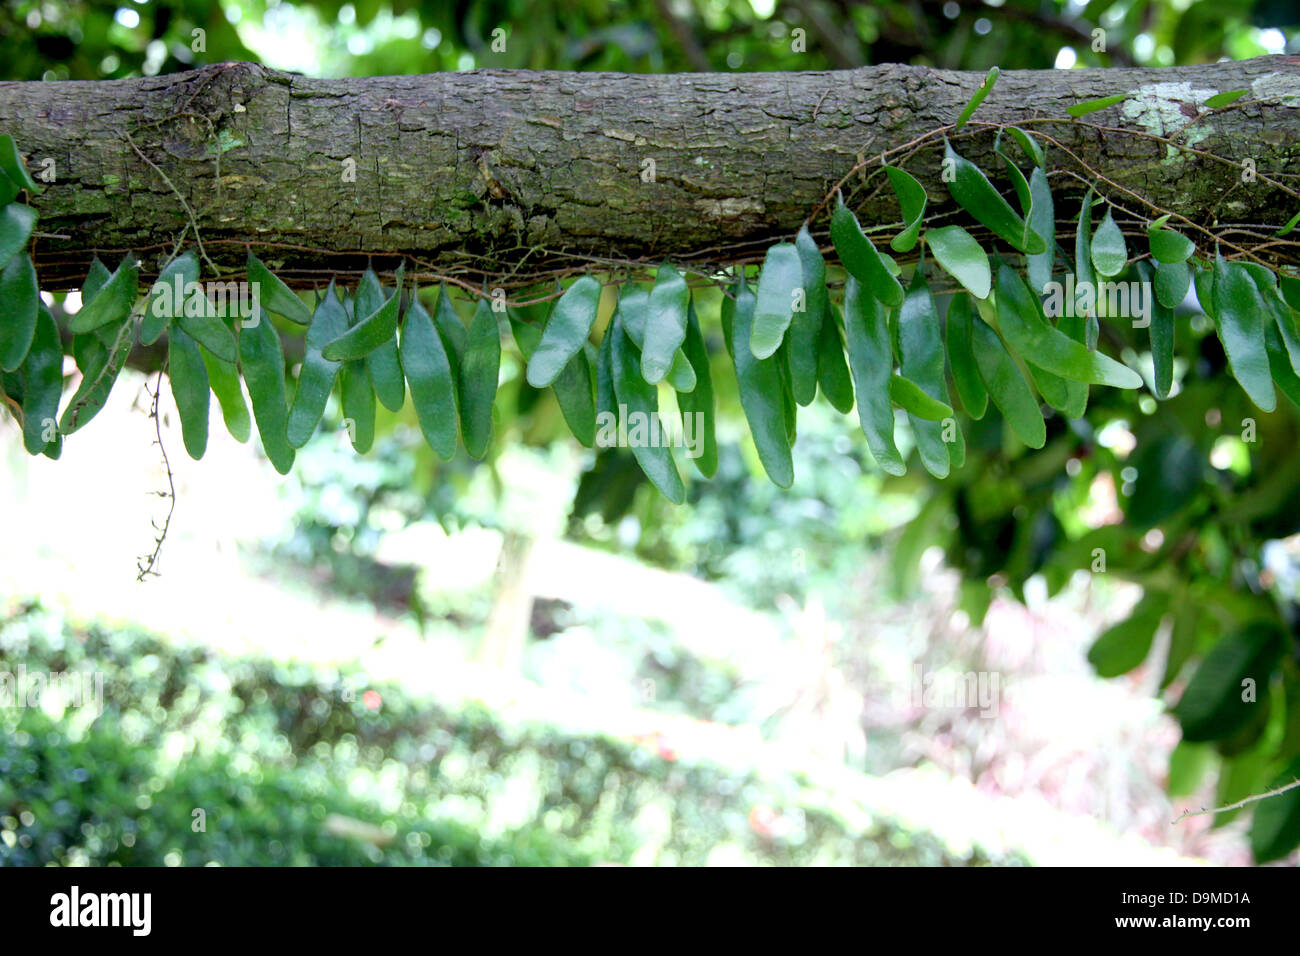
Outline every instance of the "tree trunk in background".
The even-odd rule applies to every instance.
[[[35,254],[44,288],[76,288],[94,252],[110,260],[129,250],[141,255],[150,274],[186,227],[191,207],[211,259],[238,273],[249,245],[297,286],[323,282],[330,273],[359,271],[371,255],[382,270],[410,257],[416,274],[458,276],[471,285],[511,274],[513,288],[544,271],[586,266],[573,256],[714,263],[753,259],[773,238],[791,235],[853,165],[953,122],[983,76],[893,64],[839,72],[647,75],[483,71],[357,79],[312,79],[247,64],[225,64],[187,73],[122,81],[0,83],[0,131],[11,133],[36,174],[53,162],[54,182],[32,203],[42,214]],[[1261,182],[1242,184],[1240,168],[1205,157],[1168,153],[1165,142],[1123,131],[1169,136],[1283,178],[1300,173],[1300,58],[1277,55],[1248,61],[1159,69],[1006,72],[955,146],[990,171],[999,170],[990,135],[965,136],[985,122],[1015,123],[1051,136],[1075,155],[1049,147],[1050,167],[1084,172],[1081,162],[1115,182],[1104,191],[1143,217],[1155,215],[1125,188],[1207,225],[1282,223],[1299,207],[1292,197]],[[893,193],[879,177],[867,188],[855,179],[848,197],[867,227],[899,220]],[[953,209],[939,179],[941,138],[905,163],[925,183],[937,214]],[[1072,121],[1066,107],[1109,94],[1131,94],[1126,102]],[[1199,118],[1196,105],[1212,92],[1250,90],[1244,100]],[[1056,189],[1083,190],[1065,173],[1052,182]],[[1278,256],[1300,261],[1289,241],[1277,243]],[[1063,223],[1076,211],[1057,203]]]
[[[508,529],[503,535],[501,550],[493,580],[494,599],[484,633],[479,656],[481,662],[513,675],[521,670],[523,653],[530,630],[533,596],[526,583],[527,566],[535,543],[533,536]]]

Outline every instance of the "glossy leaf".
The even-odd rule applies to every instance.
[[[817,356],[818,384],[827,401],[841,414],[846,414],[853,408],[854,400],[853,384],[846,361],[842,333],[843,321],[838,308],[831,304],[829,321],[824,322],[818,336]]]
[[[1042,448],[1046,441],[1046,428],[1038,403],[1024,378],[996,332],[978,317],[973,320],[973,342],[977,364],[983,381],[993,402],[1001,412],[1016,435],[1030,448]]]
[[[275,469],[283,475],[291,470],[296,455],[287,438],[288,404],[286,394],[284,358],[279,336],[269,319],[263,319],[252,326],[242,328],[239,337],[240,366],[252,404],[253,414],[264,451]]]
[[[450,460],[455,453],[460,418],[457,380],[446,348],[433,320],[420,301],[417,288],[413,288],[411,300],[401,330],[400,357],[418,421],[427,443],[442,460]],[[439,308],[446,297],[444,288],[440,294]]]
[[[623,331],[621,316],[617,311],[607,334],[614,336],[611,346],[612,371],[616,401],[627,410],[628,439],[632,452],[645,474],[666,498],[677,505],[684,501],[685,489],[669,448],[661,442],[652,441],[649,433],[656,428],[658,417],[658,388],[641,374],[643,359],[630,339]]]
[[[900,354],[900,370],[904,378],[913,381],[934,400],[947,407],[948,400],[944,370],[945,364],[942,337],[936,308],[921,268],[917,267],[897,319]],[[946,477],[952,466],[951,447],[944,439],[944,426],[941,422],[908,413],[922,463],[933,476],[940,478]],[[955,441],[961,441],[959,430]]]
[[[1168,594],[1156,591],[1147,593],[1126,619],[1110,627],[1097,638],[1088,652],[1088,659],[1099,677],[1110,678],[1126,674],[1142,664],[1150,652],[1156,633],[1169,607]]]
[[[922,225],[928,197],[924,188],[911,174],[900,168],[886,165],[884,169],[897,196],[904,223],[904,229],[889,243],[896,252],[905,253],[909,252],[915,247]]]
[[[983,418],[987,410],[988,394],[976,363],[973,347],[972,310],[970,297],[959,294],[953,297],[947,312],[946,340],[947,354],[957,392],[968,415],[977,420]]]
[[[1231,372],[1255,404],[1262,410],[1272,412],[1277,405],[1265,345],[1265,306],[1251,274],[1240,264],[1226,261],[1221,255],[1216,258],[1212,295],[1213,313]]]
[[[873,243],[863,232],[856,217],[844,203],[841,195],[833,212],[830,231],[834,246],[845,268],[867,292],[887,305],[893,307],[900,305],[903,299],[903,288],[890,271]]]
[[[334,281],[332,281],[315,309],[305,336],[305,351],[297,381],[297,386],[287,420],[286,435],[289,444],[296,448],[302,448],[315,432],[323,416],[327,403],[341,369],[341,363],[327,359],[322,354],[323,345],[335,340],[348,330],[347,313],[336,292]]]
[[[751,348],[755,357],[761,359],[769,358],[780,346],[793,317],[796,306],[805,311],[807,307],[803,286],[802,264],[795,244],[781,243],[768,248],[759,276]]]
[[[1173,710],[1182,727],[1184,741],[1199,742],[1225,739],[1254,717],[1259,704],[1252,700],[1243,700],[1242,681],[1251,680],[1262,690],[1268,686],[1283,646],[1282,636],[1274,624],[1256,622],[1220,639],[1202,661]]]
[[[198,260],[192,251],[187,251],[175,257],[165,266],[150,290],[139,332],[141,343],[151,345],[158,340],[171,322],[183,314],[187,298],[196,287],[200,272]]]
[[[724,320],[732,330],[732,355],[737,374],[741,404],[762,464],[770,479],[781,488],[789,488],[793,482],[793,464],[788,434],[782,380],[777,358],[759,359],[754,356],[750,342],[756,304],[756,298],[742,278],[733,287],[734,298],[728,297],[723,300]]]
[[[962,227],[954,225],[927,230],[926,237],[927,246],[940,266],[953,277],[974,296],[981,299],[987,298],[992,288],[992,278],[987,254],[975,239]]]
[[[683,277],[671,265],[665,264],[658,269],[655,283],[649,295],[643,347],[640,354],[641,376],[647,384],[656,384],[665,378],[673,364],[675,355],[685,338],[690,292]]]
[[[200,344],[199,349],[207,374],[211,390],[217,397],[228,432],[240,443],[246,442],[251,435],[251,420],[245,400],[237,368],[234,364],[221,361]]]
[[[203,457],[208,439],[210,400],[211,394],[207,372],[197,343],[180,329],[175,327],[168,336],[168,374],[171,390],[181,423],[183,444],[191,458],[197,460]]]
[[[696,387],[688,392],[678,392],[677,401],[683,420],[684,434],[695,441],[695,449],[688,448],[688,455],[704,478],[711,478],[717,473],[718,451],[716,435],[714,397],[708,352],[693,305],[689,310],[687,332],[682,349],[690,362],[696,377]]]
[[[1030,229],[1025,221],[1006,201],[978,167],[955,152],[949,143],[945,143],[945,164],[951,172],[946,178],[949,191],[955,200],[974,217],[996,235],[1019,251],[1028,254],[1038,254],[1047,251],[1044,240]]]
[[[1105,217],[1092,237],[1091,244],[1091,262],[1097,273],[1108,278],[1119,274],[1124,268],[1128,260],[1126,243],[1122,232],[1114,220],[1109,207]]]
[[[25,247],[31,235],[38,217],[36,212],[29,206],[11,201],[0,210],[0,270],[9,264],[10,259]]]
[[[63,382],[62,374],[64,357],[57,324],[44,304],[40,304],[32,340],[23,365],[25,384],[22,401],[24,447],[32,455],[52,452],[51,457],[57,457],[61,439],[56,426]]]
[[[481,460],[486,454],[492,437],[492,412],[498,385],[501,351],[499,325],[495,314],[486,299],[480,299],[468,329],[466,350],[459,378],[459,408],[462,438],[470,457]],[[545,345],[545,332],[538,349]]]
[[[257,299],[262,309],[272,311],[297,324],[307,326],[312,320],[313,314],[311,309],[250,250],[246,266],[250,286],[255,290]]]
[[[527,369],[527,380],[535,389],[551,385],[573,357],[584,348],[596,319],[602,290],[600,283],[590,276],[584,276],[571,285],[560,298],[552,309],[539,343],[528,362]]]
[[[14,255],[0,273],[0,369],[12,371],[22,366],[35,334],[40,300],[36,273],[30,255]]]
[[[907,469],[894,441],[895,420],[890,394],[893,365],[893,355],[885,310],[879,301],[865,290],[857,279],[851,276],[846,284],[844,320],[848,354],[854,382],[859,419],[871,454],[883,470],[890,474],[903,475]]]
[[[802,277],[806,308],[801,312],[795,312],[788,334],[789,347],[789,364],[793,394],[798,404],[806,406],[814,400],[817,391],[819,342],[823,325],[831,320],[829,316],[830,304],[826,281],[826,268],[824,258],[805,224],[797,235],[795,244],[801,261]]]
[[[138,266],[134,256],[127,255],[107,282],[89,300],[84,300],[81,309],[68,320],[68,329],[74,334],[82,334],[109,324],[118,324],[127,318],[136,299],[138,276]]]

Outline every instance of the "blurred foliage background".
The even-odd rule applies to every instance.
[[[592,701],[741,728],[823,754],[861,776],[932,766],[984,793],[1044,801],[1162,845],[1228,862],[1292,859],[1300,836],[1300,799],[1276,798],[1242,820],[1230,813],[1170,831],[1170,800],[1227,803],[1293,777],[1300,752],[1300,693],[1295,640],[1300,581],[1297,408],[1261,415],[1227,376],[1222,349],[1193,300],[1179,312],[1177,393],[1159,405],[1145,393],[1094,390],[1086,420],[1048,417],[1049,443],[1038,453],[1008,442],[996,413],[967,428],[969,461],[952,479],[888,478],[871,464],[855,421],[818,402],[801,415],[794,489],[783,493],[765,481],[719,363],[721,465],[715,481],[693,483],[688,506],[673,509],[646,484],[627,453],[580,454],[564,435],[554,399],[527,386],[517,356],[504,362],[499,435],[488,463],[435,463],[406,412],[384,417],[375,451],[359,459],[327,427],[279,487],[281,518],[241,545],[240,560],[254,577],[367,607],[378,647],[402,625],[515,679],[589,694]],[[565,729],[548,720],[513,722],[482,703],[454,704],[385,684],[380,708],[340,696],[349,676],[330,664],[288,665],[177,647],[136,625],[81,622],[54,597],[31,601],[15,583],[0,631],[0,660],[35,668],[94,667],[116,688],[102,717],[24,707],[0,711],[0,862],[193,863],[1017,862],[1020,850],[957,847],[823,781],[717,766],[712,756],[684,758],[660,736]],[[6,0],[0,8],[0,49],[8,79],[98,80],[162,74],[237,58],[328,77],[492,68],[647,71],[841,69],[893,61],[957,69],[1164,66],[1300,50],[1300,14],[1285,0],[901,0],[865,5],[831,0],[354,2],[79,2]],[[537,585],[537,564],[590,552],[705,583],[752,613],[719,649],[704,643],[727,619],[694,632],[631,606],[588,608],[562,587]],[[1275,635],[1252,660],[1261,704],[1183,740],[1165,710],[1192,685],[1204,700],[1238,690],[1195,680],[1255,650],[1241,638],[1262,621]],[[990,721],[974,708],[927,708],[910,699],[913,672],[994,673],[1038,692]],[[421,535],[435,534],[468,563],[474,533],[487,533],[492,580],[458,590]],[[1123,714],[1122,738],[1074,738],[1069,724]],[[1127,361],[1149,370],[1142,337],[1126,332],[1116,343]],[[190,829],[193,807],[223,808],[205,836]],[[40,502],[36,471],[20,476],[28,502]],[[575,564],[571,589],[594,586]],[[1050,733],[1028,726],[1053,713]]]

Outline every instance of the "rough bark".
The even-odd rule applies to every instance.
[[[57,178],[33,203],[42,215],[35,251],[43,285],[52,289],[76,287],[95,251],[109,259],[131,250],[154,270],[187,225],[186,199],[211,259],[238,273],[249,245],[296,285],[363,268],[369,255],[381,269],[409,256],[420,271],[519,285],[528,276],[582,263],[573,256],[628,260],[662,257],[713,264],[752,257],[776,236],[790,236],[853,165],[953,122],[983,76],[899,65],[810,73],[639,75],[491,71],[354,79],[311,79],[243,63],[173,75],[112,82],[0,83],[0,131],[11,132],[35,173],[51,158]],[[953,145],[991,171],[999,169],[987,123],[1014,123],[1046,133],[1120,187],[1102,190],[1141,217],[1155,214],[1125,189],[1244,242],[1241,226],[1281,225],[1300,205],[1262,176],[1293,182],[1300,166],[1300,57],[1276,56],[1247,61],[1163,69],[1008,72]],[[1262,179],[1243,185],[1239,168],[1205,156],[1173,153],[1158,139],[1198,116],[1195,102],[1216,91],[1251,90],[1242,101],[1201,118],[1181,139],[1235,162],[1252,158]],[[897,222],[897,203],[879,175],[852,180],[847,195],[866,226]],[[939,179],[941,139],[933,137],[905,163],[927,186],[940,219],[952,209]],[[1048,148],[1055,189],[1082,191],[1079,162],[1060,149]],[[1133,91],[1130,101],[1072,122],[1064,110],[1079,101]],[[1274,257],[1297,261],[1290,243],[1269,247]],[[356,161],[355,183],[343,180],[346,160]],[[1062,222],[1076,211],[1057,203]],[[655,181],[642,180],[651,159]]]

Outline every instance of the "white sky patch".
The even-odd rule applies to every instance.
[[[1269,28],[1257,31],[1256,41],[1270,54],[1279,54],[1284,52],[1286,48],[1286,37],[1281,30],[1274,28]]]
[[[1077,62],[1077,55],[1073,48],[1067,46],[1060,48],[1055,59],[1054,65],[1056,69],[1070,69],[1074,67]]]

